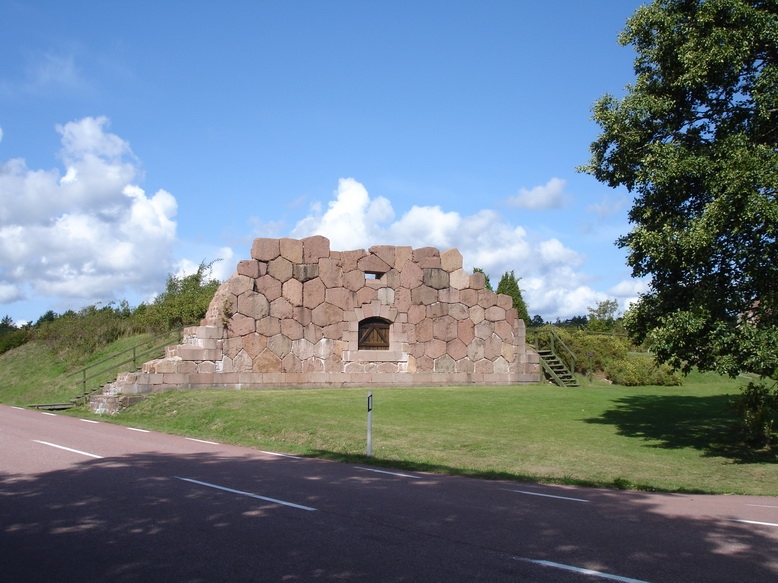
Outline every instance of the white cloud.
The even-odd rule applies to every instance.
[[[64,176],[57,170],[30,170],[22,158],[0,163],[0,300],[4,303],[43,296],[79,306],[89,302],[117,299],[129,291],[146,294],[161,286],[173,266],[172,247],[175,241],[177,202],[170,193],[160,190],[150,196],[134,183],[139,174],[138,164],[127,142],[107,131],[108,119],[88,117],[56,127],[61,136],[62,147],[59,155],[65,166]]]
[[[607,194],[602,197],[600,202],[591,204],[586,207],[586,211],[595,215],[602,220],[619,212],[627,205],[628,201],[627,196],[620,196],[613,198]]]
[[[319,234],[329,237],[333,250],[347,250],[365,248],[378,244],[409,245],[415,247],[433,246],[442,250],[459,248],[466,268],[480,267],[488,273],[495,286],[504,272],[513,270],[520,281],[531,314],[541,313],[545,318],[567,317],[587,314],[587,308],[608,297],[590,287],[590,277],[577,270],[586,259],[575,250],[565,247],[558,239],[534,240],[523,227],[509,224],[494,210],[482,210],[473,215],[463,216],[454,211],[446,211],[437,206],[414,206],[396,220],[390,201],[383,197],[371,198],[364,186],[353,179],[343,179],[324,213],[317,206],[293,228],[291,235],[299,238]]]
[[[569,197],[565,194],[564,189],[567,181],[557,178],[552,178],[544,185],[540,186],[536,186],[531,189],[521,188],[516,196],[507,198],[507,204],[530,210],[543,210],[563,208],[567,203]]]

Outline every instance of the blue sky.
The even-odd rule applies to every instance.
[[[616,38],[640,0],[460,1],[456,0],[378,1],[311,0],[134,2],[0,0],[0,303],[0,313],[20,322],[34,320],[50,309],[56,312],[125,299],[133,306],[163,290],[168,274],[181,274],[218,258],[213,275],[224,280],[248,254],[254,237],[328,235],[335,250],[366,248],[375,244],[458,247],[467,268],[482,267],[496,284],[502,272],[516,272],[530,313],[552,319],[580,315],[603,299],[618,299],[623,309],[646,285],[633,279],[615,239],[628,231],[629,193],[608,188],[575,169],[586,162],[598,128],[590,119],[592,103],[606,92],[619,96],[633,79],[633,49],[619,46]]]

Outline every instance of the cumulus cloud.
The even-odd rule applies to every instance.
[[[139,173],[139,165],[126,141],[107,131],[108,119],[88,117],[56,127],[63,143],[59,155],[64,165],[64,174],[58,169],[43,170],[28,168],[23,159],[0,160],[0,300],[4,303],[40,296],[78,300],[77,304],[121,298],[129,290],[146,295],[163,283],[174,264],[171,251],[176,237],[177,200],[163,189],[150,196],[135,183]]]
[[[551,178],[545,185],[537,186],[530,189],[521,188],[516,196],[507,198],[507,204],[529,210],[545,210],[562,208],[567,204],[568,198],[564,191],[566,181],[558,178]]]
[[[585,260],[583,256],[556,239],[534,240],[523,227],[509,224],[496,211],[486,209],[468,216],[436,206],[414,206],[397,219],[390,200],[380,196],[371,198],[365,187],[354,179],[341,179],[333,198],[322,212],[323,206],[313,205],[309,215],[297,223],[290,236],[301,238],[317,234],[329,237],[333,249],[342,250],[365,248],[378,244],[409,245],[414,247],[435,246],[442,250],[455,247],[462,253],[466,269],[479,267],[485,270],[496,284],[503,272],[512,270],[521,278],[520,285],[525,292],[524,297],[532,314],[539,313],[547,317],[567,317],[587,313],[586,308],[606,299],[607,295],[590,288],[590,277],[578,270]]]

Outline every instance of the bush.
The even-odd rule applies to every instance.
[[[668,365],[657,365],[652,355],[631,353],[622,360],[613,360],[608,363],[605,370],[606,377],[614,383],[625,386],[643,386],[647,385],[670,386],[679,386],[683,384],[683,379],[680,373],[674,372]]]
[[[778,414],[778,384],[773,384],[771,388],[763,382],[755,382],[751,381],[743,388],[742,394],[735,398],[733,405],[738,418],[739,429],[746,443],[756,447],[768,447],[772,441],[775,419]]]

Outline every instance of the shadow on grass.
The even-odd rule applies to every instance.
[[[737,434],[734,417],[730,404],[732,396],[728,395],[696,396],[650,395],[634,395],[615,400],[615,407],[606,411],[600,417],[585,419],[587,423],[615,425],[619,434],[626,437],[643,439],[650,442],[649,446],[672,449],[691,448],[701,451],[704,455],[725,457],[739,463],[777,463],[778,459],[777,450],[755,450],[744,444]]]
[[[483,479],[542,484],[551,484],[592,488],[600,488],[665,493],[708,494],[718,494],[719,492],[697,488],[689,489],[664,489],[648,484],[633,483],[619,478],[611,482],[582,479],[569,476],[565,477],[543,475],[459,467],[427,462],[367,456],[358,454],[351,454],[326,450],[311,450],[303,456],[318,459],[324,459],[344,463],[369,466],[375,468],[385,468],[392,471],[408,471]]]

